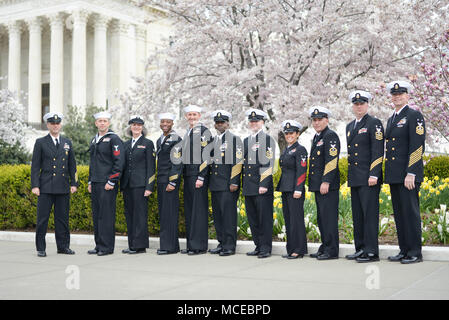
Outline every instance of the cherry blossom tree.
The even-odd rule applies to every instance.
[[[25,112],[25,108],[18,101],[16,97],[13,93],[6,89],[2,89],[0,92],[0,140],[10,145],[14,145],[17,143],[21,144],[24,140],[24,130],[28,127],[25,123],[24,119],[26,119]]]
[[[308,125],[307,109],[315,104],[329,107],[337,119],[345,121],[352,117],[347,94],[354,89],[364,89],[373,92],[382,84],[414,72],[416,63],[430,47],[432,39],[443,31],[447,21],[448,1],[431,0],[427,1],[409,0],[390,1],[372,0],[349,0],[345,1],[309,0],[141,0],[140,4],[161,8],[173,23],[174,32],[167,46],[150,57],[146,79],[139,79],[135,88],[127,95],[122,97],[123,105],[121,109],[123,113],[138,112],[150,118],[162,110],[173,110],[178,113],[180,108],[191,103],[203,106],[208,112],[218,108],[227,110],[233,114],[235,123],[241,123],[247,108],[254,107],[266,111],[270,117],[266,124],[268,130],[277,130],[281,121],[287,118],[299,119],[303,124]],[[380,103],[371,112],[385,121],[391,110],[388,104]]]

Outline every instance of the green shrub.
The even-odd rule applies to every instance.
[[[441,178],[445,178],[449,177],[449,156],[438,156],[434,157],[426,156],[423,158],[425,163],[424,170],[424,176],[431,178],[437,176]]]
[[[31,159],[31,155],[24,149],[24,147],[19,144],[19,142],[13,145],[7,143],[0,139],[0,164],[23,164],[30,163]]]

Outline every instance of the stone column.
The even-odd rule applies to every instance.
[[[128,89],[129,79],[127,55],[128,55],[128,30],[129,24],[116,20],[111,25],[111,46],[112,50],[111,55],[111,90],[110,105],[114,106],[118,104],[119,100],[116,93],[124,93]]]
[[[110,19],[111,18],[99,15],[95,18],[94,45],[94,67],[93,84],[93,102],[95,106],[102,107],[106,107],[107,93],[107,25]]]
[[[11,91],[16,93],[18,98],[20,97],[21,81],[21,24],[17,21],[12,21],[7,24],[7,26],[9,33],[9,49],[8,72],[8,89]]]
[[[146,65],[146,26],[137,26],[136,29],[136,76],[141,77],[145,77]]]
[[[73,30],[72,53],[72,105],[80,107],[85,107],[87,103],[87,96],[86,92],[87,88],[87,53],[86,30],[87,19],[89,14],[86,10],[77,10],[72,13],[73,21]]]
[[[42,34],[41,25],[42,21],[37,16],[26,21],[29,31],[29,61],[28,68],[29,72],[28,76],[28,122],[35,123],[42,123],[42,42],[41,38]]]
[[[136,68],[137,64],[136,60],[137,56],[136,49],[137,49],[136,38],[136,26],[132,24],[131,23],[128,27],[128,42],[127,63],[128,61],[127,68],[128,82],[127,86],[126,91],[130,88],[135,86],[135,80],[132,78],[136,76]]]
[[[64,109],[64,49],[63,45],[64,41],[64,17],[59,13],[57,13],[49,16],[51,31],[50,58],[50,112],[58,112],[62,113]]]

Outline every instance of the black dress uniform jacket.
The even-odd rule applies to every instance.
[[[383,126],[380,120],[367,114],[354,126],[356,120],[354,120],[347,125],[346,130],[348,153],[348,187],[368,186],[368,180],[370,176],[377,177],[378,184],[381,185],[383,180],[382,167],[384,151],[384,137]]]
[[[125,164],[120,185],[121,189],[143,187],[147,190],[152,191],[154,190],[155,178],[155,156],[154,145],[152,141],[142,136],[135,142],[134,147],[132,147],[132,140],[126,141],[124,145],[125,155]]]
[[[121,179],[120,186],[123,191],[125,210],[125,215],[127,223],[128,243],[130,249],[143,249],[149,247],[148,230],[148,197],[143,196],[146,190],[153,191],[155,182],[155,154],[153,142],[142,136],[136,140],[132,147],[132,138],[124,143],[125,159],[125,165]]]
[[[174,187],[178,184],[180,180],[183,167],[181,158],[182,156],[182,139],[172,130],[168,135],[164,137],[162,141],[158,139],[156,144],[157,148],[156,154],[158,159],[157,164],[157,183],[163,183],[167,184],[170,182]],[[171,159],[176,160],[172,163]]]
[[[309,181],[309,190],[315,192],[315,200],[317,208],[317,220],[321,236],[322,243],[317,253],[327,254],[332,257],[338,257],[339,249],[338,218],[339,195],[340,179],[338,163],[340,148],[340,141],[338,135],[332,130],[327,127],[319,135],[314,137],[310,154],[308,183]],[[322,195],[320,192],[320,187],[323,182],[329,183],[329,193]]]
[[[313,140],[310,154],[309,171],[308,182],[310,191],[319,191],[322,182],[329,182],[329,190],[339,190],[340,184],[340,179],[338,163],[340,148],[340,141],[338,135],[332,130],[327,127],[320,133],[320,135]]]
[[[58,149],[49,133],[47,136],[37,139],[34,147],[32,159],[31,172],[31,188],[40,187],[40,193],[63,194],[68,194],[70,191],[70,186],[78,186],[78,182],[75,157],[72,148],[72,142],[61,135]]]
[[[179,252],[180,248],[179,243],[178,225],[179,215],[179,187],[183,165],[181,160],[182,144],[182,139],[172,130],[168,135],[158,139],[156,144],[157,146],[157,184],[158,206],[160,226],[160,250],[165,250],[172,253]],[[171,184],[176,189],[167,193],[166,190],[168,184]]]
[[[90,146],[90,151],[89,182],[111,182],[115,184],[120,180],[122,171],[124,166],[123,143],[121,139],[110,129],[105,135],[101,137],[97,144],[94,136]]]
[[[182,156],[183,162],[184,186],[184,198],[185,216],[187,239],[187,249],[191,251],[206,251],[208,247],[208,215],[209,211],[208,198],[208,188],[210,156],[210,149],[209,145],[213,139],[209,129],[199,123],[188,132],[183,142]],[[195,188],[196,180],[202,180],[204,185],[200,188]]]
[[[307,168],[307,162],[308,154],[305,148],[297,142],[289,147],[287,147],[280,157],[279,162],[282,172],[281,177],[278,183],[276,190],[283,192],[292,192],[296,191],[304,193]]]
[[[393,116],[388,119],[386,133],[385,182],[390,184],[390,188],[395,221],[400,249],[400,254],[412,257],[422,257],[421,231],[421,221],[419,203],[419,192],[420,184],[423,180],[423,161],[422,157],[425,147],[425,122],[422,114],[418,111],[411,109],[407,105],[393,118]],[[415,175],[415,188],[409,191],[404,185],[405,178],[409,173]]]
[[[47,232],[48,222],[52,208],[54,205],[55,234],[57,249],[62,250],[69,248],[70,244],[69,217],[70,195],[70,186],[78,186],[78,180],[76,166],[76,162],[72,147],[72,142],[63,136],[59,136],[59,147],[56,146],[52,137],[48,134],[47,136],[37,139],[35,143],[32,157],[31,172],[31,188],[39,188],[40,194],[38,198],[35,242],[37,251],[45,251],[46,247],[45,237]]]
[[[420,112],[405,106],[395,118],[391,117],[388,119],[385,137],[386,141],[385,176],[385,182],[390,184],[403,183],[407,173],[415,174],[415,182],[423,182],[423,161],[422,156],[425,150],[425,125],[424,118]]]
[[[354,232],[354,242],[356,252],[362,251],[367,254],[369,253],[378,255],[378,236],[379,214],[379,199],[380,187],[383,181],[382,168],[384,149],[384,137],[383,126],[379,119],[366,114],[355,126],[355,120],[349,123],[346,128],[346,132],[348,152],[348,184],[351,188],[351,201]],[[370,187],[368,183],[369,177],[377,177],[377,184]]]
[[[222,136],[216,136],[214,140],[214,148],[212,152],[212,162],[210,166],[210,175],[209,186],[212,198],[212,205],[214,221],[219,247],[225,250],[235,251],[237,236],[237,203],[239,195],[239,190],[232,192],[230,190],[230,184],[240,187],[240,178],[243,161],[243,144],[240,138],[227,130]]]
[[[271,253],[272,245],[273,219],[273,171],[275,155],[275,140],[261,130],[255,137],[250,136],[244,139],[244,159],[242,185],[242,192],[245,197],[245,203],[246,211],[251,230],[253,240],[256,246],[255,251],[262,254]],[[267,192],[263,194],[259,194],[259,187],[268,188]]]
[[[307,239],[304,220],[305,179],[306,181],[307,162],[308,154],[305,148],[297,142],[285,149],[285,151],[281,154],[279,162],[282,172],[279,182],[276,189],[282,192],[283,213],[286,226],[287,240],[286,246],[288,255],[293,253],[302,254],[307,254]],[[295,191],[302,193],[301,197],[297,199],[293,197]]]

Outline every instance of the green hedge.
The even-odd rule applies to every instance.
[[[0,230],[35,229],[37,197],[31,193],[30,180],[30,165],[0,165]],[[88,166],[78,166],[78,174],[80,182],[78,192],[71,196],[70,215],[70,229],[74,231],[93,232],[93,227],[90,198],[87,188]],[[437,176],[441,178],[449,178],[449,156],[444,156],[424,158],[426,164],[424,170],[426,177],[431,178]],[[157,206],[157,190],[149,198],[149,231],[151,236],[157,236],[160,230]],[[126,224],[122,193],[119,192],[117,199],[116,232],[121,233],[126,233]],[[185,224],[183,204],[182,183],[180,189],[180,206],[179,229],[181,237],[185,236]],[[347,159],[343,158],[339,160],[341,184],[345,183],[347,179]],[[212,225],[212,215],[209,216],[210,238],[214,238],[214,229]],[[282,171],[278,170],[274,175],[275,186],[279,180]],[[53,214],[49,222],[49,229],[54,229]],[[211,212],[210,198],[209,196],[209,206]],[[240,195],[242,200],[244,196]]]

